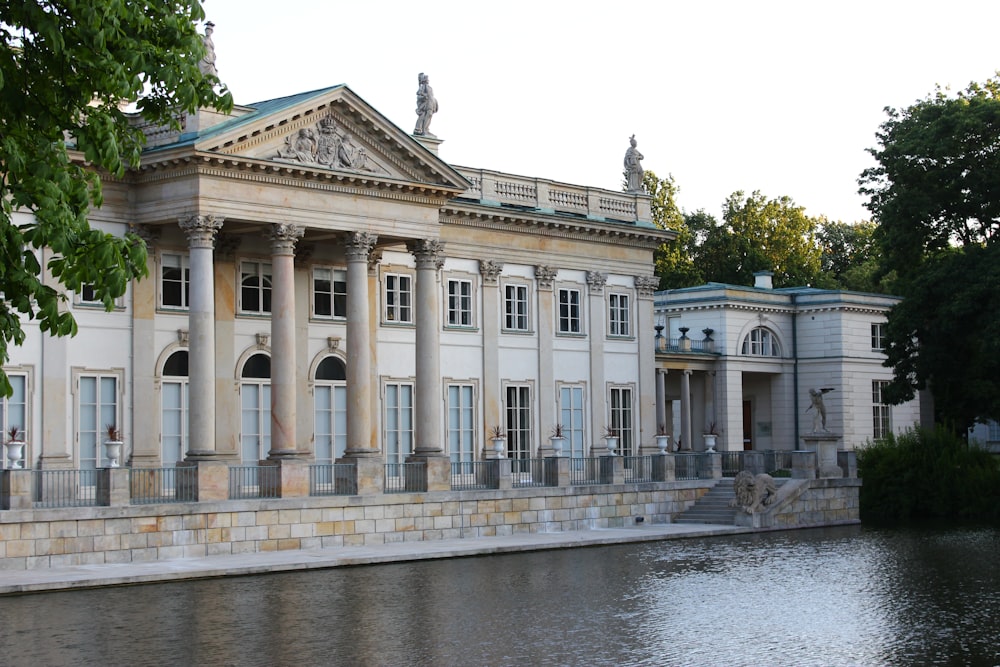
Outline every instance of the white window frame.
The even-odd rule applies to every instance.
[[[346,289],[347,270],[330,266],[314,266],[311,272],[311,314],[314,319],[327,320],[345,320],[347,316],[346,307],[347,287]],[[330,287],[328,292],[317,289],[318,273],[327,273]],[[329,313],[320,313],[317,304],[317,298],[321,293],[329,299]],[[342,286],[343,290],[339,291],[338,286]],[[342,304],[343,308],[338,308],[338,304]]]
[[[82,284],[80,292],[74,293],[74,306],[90,309],[99,309],[104,310],[104,302],[96,298],[92,285],[88,284]],[[123,310],[125,306],[125,294],[114,299],[114,303],[113,307],[115,311]]]
[[[403,379],[385,378],[382,382],[382,407],[384,455],[387,464],[398,464],[405,463],[407,456],[413,452],[414,440],[415,399],[414,382],[413,378]],[[403,397],[406,401],[399,401]]]
[[[624,385],[608,385],[608,425],[619,438],[616,454],[630,456],[634,455],[635,433],[634,425],[636,416],[635,401],[635,385],[628,384]]]
[[[258,461],[266,459],[271,446],[271,433],[270,429],[271,421],[270,402],[273,368],[268,378],[248,377],[244,376],[246,366],[252,358],[260,354],[270,358],[270,355],[262,351],[255,351],[241,360],[239,382],[240,393],[239,397],[240,421],[239,446],[239,455],[243,465],[257,465]],[[257,399],[257,404],[252,410],[248,410],[244,400],[248,397],[244,392],[250,388],[254,389]],[[245,428],[247,415],[254,414],[256,430],[249,433]],[[256,458],[247,457],[247,446],[251,443],[250,438],[256,439]]]
[[[413,291],[414,277],[412,273],[396,271],[388,271],[382,274],[383,282],[383,306],[382,310],[383,324],[396,325],[412,325],[414,321],[413,311],[414,307],[413,299],[414,295]]]
[[[239,311],[240,315],[261,316],[269,316],[271,312],[273,281],[273,269],[270,262],[256,259],[241,259],[237,264],[238,278],[237,282],[239,293]],[[244,289],[251,289],[257,292],[258,309],[249,310],[244,300]],[[255,287],[244,288],[244,279],[256,276],[259,280],[259,284]],[[248,273],[244,271],[248,267],[253,267],[253,271]]]
[[[892,431],[891,406],[885,403],[881,394],[890,382],[887,380],[872,380],[872,389],[873,439],[879,439],[887,437]]]
[[[503,315],[502,327],[503,332],[530,333],[532,324],[531,313],[531,286],[526,282],[502,281]]]
[[[314,451],[316,464],[332,464],[346,453],[347,390],[346,380],[336,380],[322,379],[316,376],[319,369],[318,363],[312,378],[313,385]],[[328,416],[329,427],[321,430],[321,413]],[[335,358],[344,363],[343,359],[338,356],[330,355],[319,362],[323,363],[328,358]],[[329,448],[329,456],[321,456],[321,451],[324,455]]]
[[[561,384],[557,385],[559,414],[556,422],[562,426],[562,431],[566,441],[564,448],[565,455],[574,458],[581,458],[587,455],[586,435],[587,419],[586,411],[587,403],[586,387],[582,384]]]
[[[741,347],[741,354],[746,356],[767,357],[771,358],[780,356],[781,347],[776,335],[768,327],[758,326],[747,333],[742,342]]]
[[[159,269],[158,282],[159,293],[158,298],[158,304],[161,309],[175,311],[185,311],[189,310],[190,282],[190,276],[189,253],[185,253],[169,251],[160,251],[158,265]],[[166,281],[164,273],[167,268],[180,270],[180,279],[168,281],[179,285],[181,304],[167,304],[165,300],[166,292],[165,285]],[[177,264],[172,266],[167,265],[167,258],[176,259]]]
[[[11,397],[3,397],[0,401],[0,432],[3,436],[3,442],[7,441],[7,434],[11,426],[19,426],[19,436],[25,443],[22,453],[22,464],[24,468],[33,468],[33,460],[31,454],[31,435],[32,380],[30,369],[18,368],[4,368],[14,391]],[[4,448],[0,447],[0,451],[4,454],[0,463],[0,469],[6,469],[7,463]],[[22,400],[17,401],[19,393]]]
[[[477,283],[473,276],[457,275],[447,275],[443,281],[445,305],[444,312],[444,326],[453,329],[476,329]]]
[[[172,466],[175,462],[166,456],[166,448],[171,437],[177,437],[179,445],[179,457],[177,461],[182,460],[189,449],[189,376],[165,375],[161,367],[159,378],[160,382],[161,438],[160,458],[163,465]],[[179,395],[179,405],[170,409],[178,413],[179,431],[176,435],[168,434],[166,426],[168,422],[166,418],[168,409],[165,402],[166,390],[167,386],[176,388]],[[164,361],[164,368],[166,363],[175,353],[184,352],[188,354],[188,359],[190,364],[190,350],[183,348],[176,348],[169,353]]]
[[[477,385],[471,381],[456,381],[446,381],[444,394],[445,398],[445,436],[451,463],[468,463],[476,459],[476,453],[479,448],[477,411],[478,397]]]
[[[631,319],[631,293],[611,291],[608,295],[608,337],[628,338],[632,336]]]
[[[584,324],[584,290],[578,286],[557,286],[555,290],[556,302],[556,334],[567,336],[580,336],[585,335]],[[577,302],[573,303],[570,298],[574,294]]]
[[[72,379],[74,414],[74,435],[77,465],[82,469],[93,469],[100,468],[105,460],[102,446],[105,438],[107,424],[113,423],[119,430],[124,431],[122,420],[124,393],[124,369],[91,369],[73,368]],[[85,407],[81,404],[82,394],[81,384],[93,380],[98,393],[96,402]],[[100,390],[104,380],[114,380],[113,402],[106,401]],[[97,412],[93,430],[83,430],[83,424],[86,412],[90,410],[92,404]],[[92,436],[94,441],[94,449],[90,451],[88,441]],[[94,455],[85,458],[84,453]],[[86,464],[93,462],[93,468]]]
[[[508,457],[512,459],[529,459],[533,456],[534,448],[532,437],[534,430],[534,388],[530,382],[508,382],[503,385],[503,411],[504,427],[507,435]]]
[[[871,348],[873,352],[885,352],[886,327],[886,323],[881,322],[879,323],[871,323]]]

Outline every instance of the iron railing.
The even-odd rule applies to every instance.
[[[97,488],[100,469],[73,469],[71,470],[37,470],[32,472],[33,477],[34,507],[39,508],[74,507],[98,506]]]
[[[511,460],[511,464],[512,486],[516,488],[546,486],[545,469],[546,462],[544,458],[522,459],[516,458]]]
[[[624,463],[624,483],[644,483],[653,481],[653,456],[647,455],[645,456],[627,456],[623,457]]]
[[[473,461],[451,462],[451,490],[459,490],[495,489],[499,487],[499,460],[479,460]]]
[[[276,498],[280,497],[280,468],[276,466],[229,466],[229,499],[257,499]]]
[[[792,467],[792,450],[769,450],[764,452],[764,465],[765,471],[769,474],[774,475],[783,473],[790,474]]]
[[[722,472],[722,477],[735,477],[740,471],[744,469],[744,451],[720,451],[721,458]]]
[[[332,463],[328,464],[310,464],[309,469],[309,496],[352,495],[357,495],[357,480],[356,465],[352,463]]]
[[[386,463],[385,468],[385,493],[421,492],[427,489],[427,479],[426,464],[422,462],[414,462],[412,463]]]
[[[699,475],[706,463],[704,454],[700,453],[677,453],[675,456],[675,479],[680,480],[689,480],[698,479]]]
[[[143,504],[189,502],[195,502],[197,498],[196,490],[197,482],[197,468],[193,467],[169,468],[134,468],[130,470],[130,496],[132,504]]]
[[[600,484],[600,457],[583,457],[569,459],[570,484],[574,486]]]

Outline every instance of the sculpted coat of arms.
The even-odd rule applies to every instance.
[[[333,116],[326,116],[313,127],[302,128],[286,137],[284,147],[280,148],[273,157],[277,160],[319,165],[325,167],[335,169],[387,174],[388,172],[368,156],[364,147],[357,146],[348,132],[338,127]]]

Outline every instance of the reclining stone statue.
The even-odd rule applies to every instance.
[[[743,470],[737,474],[734,480],[735,499],[731,502],[731,506],[736,507],[749,514],[754,514],[761,510],[775,500],[777,491],[774,480],[770,475],[763,473],[755,475],[749,471]]]

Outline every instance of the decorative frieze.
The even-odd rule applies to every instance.
[[[332,114],[328,114],[312,127],[304,127],[286,137],[284,146],[271,157],[275,160],[315,165],[334,169],[386,174],[390,173],[373,160],[367,153],[365,148],[355,145],[351,134],[339,127]]]

